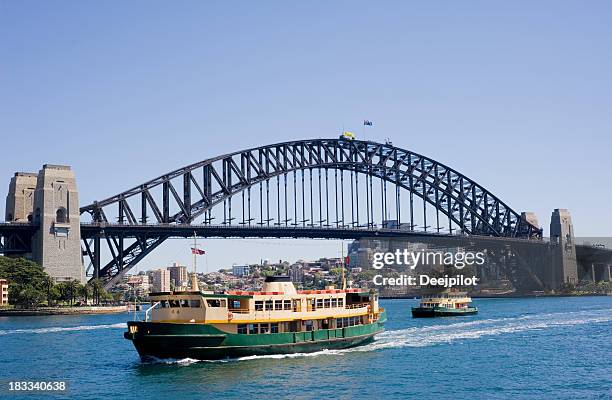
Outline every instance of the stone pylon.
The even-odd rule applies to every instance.
[[[9,186],[9,191],[6,198],[5,221],[10,222],[25,222],[32,221],[33,215],[34,193],[36,189],[38,175],[36,173],[16,172],[11,179]]]
[[[33,222],[39,225],[39,229],[34,236],[32,248],[32,258],[44,268],[47,273],[57,281],[63,281],[75,279],[84,282],[84,273],[80,239],[80,218],[77,186],[74,173],[69,166],[45,164],[38,174],[33,204]]]
[[[559,288],[563,283],[578,284],[578,279],[577,262],[573,226],[570,213],[565,209],[556,209],[552,212],[550,227],[550,233],[551,243],[559,246],[555,250],[552,264],[551,277],[551,281],[553,288]]]

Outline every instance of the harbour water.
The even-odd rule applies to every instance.
[[[578,298],[477,299],[473,302],[479,309],[479,315],[457,318],[411,319],[410,307],[417,304],[417,300],[384,300],[380,303],[388,310],[387,332],[377,336],[375,343],[353,349],[305,354],[258,357],[208,362],[185,359],[143,364],[129,341],[122,338],[125,324],[132,314],[0,318],[1,398],[60,398],[68,394],[81,399],[129,398],[166,399],[239,398],[334,398],[497,399],[612,399],[612,297],[584,297]],[[16,395],[7,391],[7,382],[12,380],[25,381],[66,381],[69,389],[63,395],[44,393]]]

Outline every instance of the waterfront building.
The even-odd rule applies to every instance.
[[[250,274],[250,266],[248,265],[235,265],[233,266],[232,267],[232,274],[237,277],[241,277],[246,276]]]
[[[0,306],[7,306],[9,303],[8,293],[9,289],[8,282],[6,279],[0,279]]]
[[[170,285],[170,274],[168,269],[163,268],[161,269],[154,270],[149,273],[151,283],[150,288],[152,292],[168,292],[171,290]]]
[[[134,291],[136,296],[143,297],[147,295],[150,289],[150,283],[149,276],[142,274],[127,276],[127,284],[131,286],[133,291]]]
[[[186,266],[180,265],[175,261],[172,266],[168,268],[170,275],[170,280],[175,288],[180,287],[184,287],[188,286],[189,280],[188,272]]]

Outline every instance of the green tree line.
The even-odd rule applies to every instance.
[[[50,306],[84,304],[92,303],[96,305],[103,301],[112,299],[111,295],[104,290],[102,282],[98,280],[91,281],[86,284],[82,284],[77,280],[56,282],[35,262],[22,258],[0,257],[0,278],[9,280],[9,304],[26,308],[33,308],[41,306]]]

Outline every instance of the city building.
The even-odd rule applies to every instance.
[[[250,274],[250,266],[246,265],[235,265],[233,266],[232,267],[232,274],[237,277],[241,277],[246,276]]]
[[[159,269],[150,271],[149,275],[150,281],[150,292],[168,292],[171,290],[170,285],[170,273],[168,269],[162,268],[164,269]]]
[[[9,288],[7,279],[0,279],[0,306],[5,306],[9,304],[8,292]]]
[[[171,267],[167,267],[170,274],[170,280],[172,284],[173,284],[175,288],[182,287],[187,287],[189,282],[189,278],[188,274],[187,267],[179,264],[175,262]]]
[[[143,297],[147,295],[150,289],[150,285],[149,276],[142,274],[127,276],[127,283],[132,289],[136,296]]]
[[[291,279],[292,282],[296,283],[300,283],[304,280],[304,276],[303,265],[300,263],[296,263],[292,265],[291,265],[289,269],[289,275]]]

